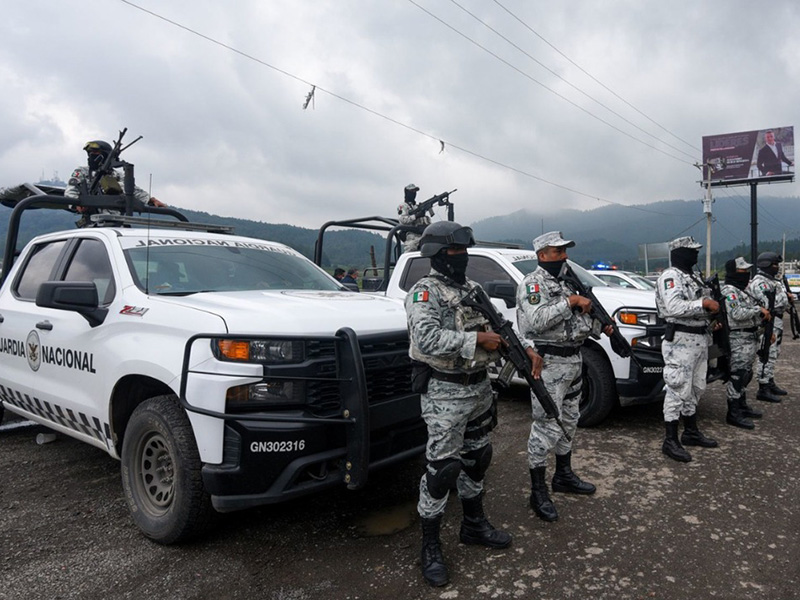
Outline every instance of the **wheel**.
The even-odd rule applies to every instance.
[[[580,416],[578,425],[582,427],[590,427],[600,424],[610,413],[616,405],[617,401],[616,382],[610,364],[600,351],[590,347],[584,346],[581,350],[583,365],[583,381],[582,398],[580,404]]]
[[[122,450],[122,481],[129,509],[135,522],[145,535],[158,543],[169,544],[180,542],[196,536],[206,529],[213,513],[209,494],[204,490],[201,474],[201,462],[190,423],[174,395],[156,397],[146,400],[135,409],[125,431]]]

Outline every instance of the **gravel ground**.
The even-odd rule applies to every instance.
[[[98,450],[65,437],[44,445],[35,444],[36,427],[0,430],[0,600],[169,598],[206,599],[263,598],[273,600],[404,598],[672,599],[800,599],[800,506],[800,342],[785,341],[777,379],[791,394],[780,404],[750,403],[766,413],[753,432],[724,425],[725,405],[722,383],[711,384],[697,412],[702,430],[720,441],[720,449],[691,449],[695,460],[685,465],[665,458],[660,451],[663,429],[659,404],[620,410],[599,428],[579,430],[573,465],[581,476],[599,486],[592,498],[553,494],[561,518],[555,523],[541,522],[527,506],[529,483],[525,454],[530,409],[523,389],[502,395],[493,463],[487,478],[486,508],[492,522],[515,535],[511,549],[495,551],[457,543],[460,508],[452,497],[443,529],[444,552],[451,569],[451,585],[438,589],[427,588],[419,573],[419,527],[415,512],[416,489],[423,464],[419,459],[371,476],[367,489],[356,492],[337,490],[282,505],[221,515],[213,531],[198,543],[166,548],[146,540],[133,525],[123,499],[118,463]]]

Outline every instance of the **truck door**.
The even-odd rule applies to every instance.
[[[16,407],[23,410],[35,419],[46,423],[55,419],[55,412],[52,407],[43,403],[36,393],[40,376],[41,357],[39,340],[44,328],[49,327],[35,303],[36,294],[41,283],[53,278],[67,243],[66,239],[37,244],[23,259],[23,263],[15,275],[7,280],[0,293],[0,398],[6,406]]]
[[[37,306],[41,318],[49,324],[39,334],[41,349],[41,364],[37,381],[37,393],[41,399],[57,409],[61,418],[60,423],[69,427],[87,442],[106,448],[109,442],[108,390],[104,383],[103,374],[108,372],[107,366],[114,360],[113,345],[107,338],[110,334],[108,321],[93,327],[80,313]],[[100,305],[109,305],[116,296],[117,286],[107,249],[101,240],[89,237],[74,240],[67,249],[56,279],[67,281],[95,282],[98,292]],[[97,352],[97,348],[104,348],[103,352]]]

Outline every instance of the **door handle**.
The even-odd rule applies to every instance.
[[[48,331],[53,329],[53,324],[48,321],[43,321],[36,323],[35,327],[38,329],[43,330],[48,330]]]

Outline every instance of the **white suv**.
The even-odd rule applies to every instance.
[[[607,284],[634,289],[647,290],[651,291],[655,290],[655,283],[638,274],[629,271],[607,270],[589,270],[590,273]]]

